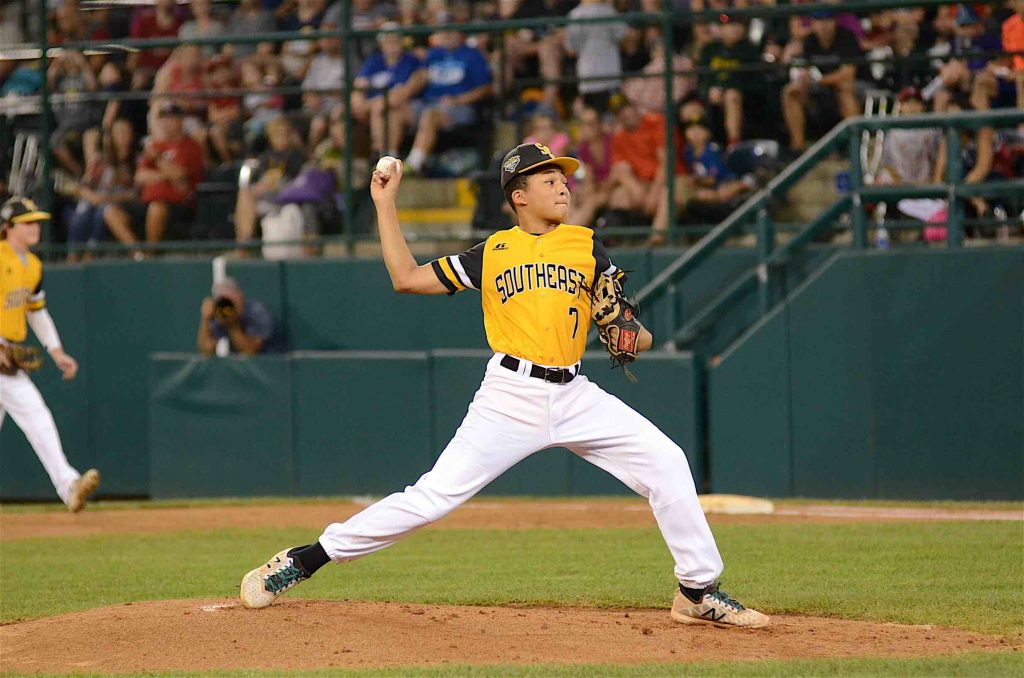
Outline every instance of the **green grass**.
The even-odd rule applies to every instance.
[[[770,611],[913,623],[931,623],[996,634],[1020,633],[1024,606],[1024,538],[1020,523],[978,523],[721,525],[715,531],[726,562],[725,588],[746,603]],[[655,529],[518,530],[426,530],[391,549],[359,561],[327,569],[296,592],[298,597],[459,604],[581,605],[603,607],[667,607],[673,588],[671,560]],[[236,596],[239,577],[281,547],[315,540],[318,532],[305,530],[234,530],[142,535],[4,541],[0,561],[0,622],[44,616],[135,600]]]
[[[412,667],[372,670],[347,670],[331,669],[291,672],[290,676],[361,678],[447,678],[455,676],[473,678],[499,676],[511,678],[663,678],[681,677],[720,678],[772,678],[783,675],[793,678],[891,676],[914,677],[953,676],[985,678],[1019,676],[1024,670],[1024,657],[1018,652],[972,653],[952,656],[905,659],[872,658],[673,664],[648,664],[632,666],[585,665],[575,666],[536,665],[532,666],[452,666],[432,668]],[[281,671],[208,671],[205,676],[236,678],[250,676],[267,677],[281,675]],[[195,675],[189,672],[123,674],[129,676],[164,677],[179,677]],[[78,678],[95,674],[75,673]]]

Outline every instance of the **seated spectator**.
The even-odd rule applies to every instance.
[[[195,191],[204,174],[204,167],[202,149],[196,141],[185,134],[183,121],[184,111],[172,104],[163,110],[159,118],[162,133],[158,140],[152,140],[144,146],[135,175],[135,185],[141,189],[140,202],[123,205],[108,205],[104,212],[104,219],[110,231],[122,242],[129,244],[137,242],[137,236],[133,227],[142,229],[146,241],[150,243],[161,242],[168,233],[177,239],[189,235],[187,228],[193,216],[195,204]]]
[[[184,39],[211,38],[223,36],[225,32],[224,24],[212,15],[212,0],[191,0],[189,7],[193,17],[180,26],[178,37]],[[209,58],[215,55],[219,50],[218,46],[212,45],[206,45],[201,48],[204,57]]]
[[[64,97],[64,101],[52,106],[57,125],[50,137],[51,148],[54,156],[63,168],[77,178],[83,175],[82,132],[98,125],[102,120],[104,105],[100,102],[75,101],[75,94],[97,91],[97,81],[90,65],[81,52],[74,50],[65,50],[62,56],[51,60],[47,73],[48,84],[52,91]]]
[[[740,20],[722,15],[721,38],[705,45],[700,57],[700,66],[711,71],[701,77],[701,93],[708,105],[721,109],[724,115],[724,123],[728,145],[732,146],[743,139],[744,115],[744,101],[752,96],[760,93],[762,80],[755,74],[741,70],[742,66],[760,63],[760,55],[757,49],[747,38],[746,25]]]
[[[250,58],[241,64],[241,80],[243,89],[247,92],[243,99],[244,112],[248,117],[243,124],[243,128],[246,142],[250,144],[263,136],[265,125],[270,121],[280,117],[285,106],[284,97],[279,94],[272,94],[270,90],[280,85],[283,73],[277,60],[271,54],[262,59]]]
[[[320,51],[311,61],[302,82],[303,96],[303,112],[312,116],[309,132],[308,147],[312,149],[326,136],[328,123],[332,114],[343,109],[342,100],[340,96],[344,83],[344,62],[341,38],[329,37],[319,40]],[[331,30],[337,27],[325,23],[322,30]]]
[[[297,33],[309,32],[319,30],[323,22],[325,11],[325,0],[296,0],[294,11],[289,12],[279,23],[279,30]],[[316,49],[316,42],[311,40],[291,40],[281,44],[281,63],[286,73],[293,78],[300,81],[304,78],[307,69]]]
[[[564,155],[568,148],[570,141],[568,135],[560,130],[557,122],[551,113],[540,112],[534,114],[530,119],[528,127],[528,134],[523,143],[533,143],[547,146],[554,155]]]
[[[278,117],[267,123],[265,132],[270,146],[258,159],[257,172],[249,186],[240,188],[236,199],[235,220],[236,239],[241,243],[247,242],[253,239],[255,232],[257,219],[271,212],[274,206],[273,197],[286,183],[299,175],[305,161],[305,154],[298,136],[286,118]]]
[[[238,5],[232,13],[225,33],[232,37],[252,35],[276,31],[276,25],[273,14],[262,7],[260,0],[239,0]],[[257,45],[250,43],[237,43],[223,45],[223,52],[238,59],[244,59],[256,53]],[[262,46],[270,43],[261,43]]]
[[[665,67],[663,44],[660,38],[660,32],[656,32],[656,39],[652,40],[649,48],[650,60],[641,68],[642,75],[628,78],[623,87],[623,94],[643,113],[662,113],[665,107],[665,89],[663,76]],[[676,75],[673,78],[673,98],[678,101],[696,89],[696,79],[688,76]],[[691,71],[694,63],[687,57],[673,53],[672,68],[674,73]]]
[[[539,76],[546,82],[541,89],[540,104],[562,116],[562,109],[557,81],[561,78],[565,39],[565,28],[546,29],[538,27],[530,29],[523,28],[505,35],[504,42],[506,57],[502,83],[508,84],[520,79],[533,79]],[[502,0],[499,4],[499,19],[543,19],[549,17],[564,17],[577,4],[572,0]]]
[[[618,47],[629,27],[624,23],[591,23],[587,24],[571,24],[567,26],[565,36],[566,49],[576,55],[576,75],[580,80],[578,90],[585,104],[601,111],[608,110],[610,98],[621,86],[622,66]],[[569,12],[568,16],[573,19],[588,19],[618,16],[612,2],[605,0],[582,0],[581,4]]]
[[[1012,0],[1011,5],[1016,13],[1009,17],[1003,22],[1001,30],[1003,51],[1008,53],[1013,52],[1020,52],[1012,57],[1010,66],[1016,91],[1016,106],[1024,109],[1024,0]],[[1020,129],[1024,129],[1023,124]]]
[[[243,144],[241,99],[237,96],[223,95],[208,99],[207,113],[209,126],[207,145],[204,149],[205,157],[220,164],[229,164],[240,156]],[[225,55],[220,55],[210,60],[207,65],[208,87],[214,91],[222,93],[226,90],[236,89],[239,85],[231,58]]]
[[[810,101],[816,101],[829,92],[835,97],[842,119],[859,115],[859,104],[855,87],[856,68],[851,62],[859,58],[861,53],[857,37],[845,29],[837,26],[832,10],[819,10],[812,13],[811,33],[796,44],[793,57],[802,57],[807,63],[806,67],[794,69],[790,82],[783,88],[782,97],[783,112],[790,139],[790,146],[793,151],[802,152],[806,147],[806,109]]]
[[[417,131],[405,166],[414,173],[421,172],[436,143],[439,132],[473,124],[478,120],[475,105],[491,96],[491,74],[483,54],[478,50],[464,45],[462,33],[454,31],[438,31],[432,38],[434,47],[428,51],[426,59],[427,83],[418,101],[412,106],[410,124],[416,127]]]
[[[611,144],[612,164],[608,188],[609,192],[608,207],[613,210],[651,215],[655,212],[664,182],[665,119],[663,115],[652,113],[643,114],[629,101],[621,105],[616,114],[619,128],[613,135]]]
[[[69,254],[68,261],[72,262],[91,257],[87,249],[83,254],[82,248],[106,240],[109,234],[104,219],[104,211],[108,205],[120,205],[132,202],[137,196],[134,184],[136,149],[134,130],[130,121],[120,118],[114,120],[102,141],[102,151],[89,165],[85,176],[78,186],[78,203],[70,220],[68,231]]]
[[[130,36],[137,39],[156,38],[176,38],[182,24],[176,10],[176,0],[156,0],[153,8],[141,11],[132,22]],[[129,52],[127,64],[129,70],[145,69],[154,74],[170,56],[173,50],[169,47],[161,47]]]
[[[150,129],[156,129],[155,119],[168,104],[173,104],[185,113],[185,131],[202,145],[205,140],[205,124],[208,102],[204,95],[207,89],[207,77],[201,49],[198,45],[181,45],[157,72],[152,89],[154,96],[150,101]]]
[[[612,137],[606,128],[602,115],[594,108],[586,107],[578,115],[577,138],[574,154],[581,162],[581,179],[572,196],[571,211],[567,222],[591,227],[597,214],[608,203],[612,165]]]
[[[972,108],[983,110],[990,108],[992,100],[998,93],[999,83],[995,75],[988,67],[993,57],[971,52],[998,52],[1001,48],[1001,41],[998,35],[988,31],[975,10],[969,4],[959,4],[956,11],[954,35],[947,52],[948,60],[941,66],[936,83],[939,87],[926,90],[929,95],[934,91],[933,105],[936,112],[945,112],[953,101],[958,101],[962,104],[969,101]]]
[[[404,48],[402,36],[394,33],[382,32],[377,38],[380,49],[368,58],[354,80],[354,90],[352,98],[353,116],[359,120],[368,120],[370,127],[372,153],[379,156],[387,155],[396,156],[405,132],[406,125],[412,118],[411,108],[414,95],[425,86],[427,75],[420,60]],[[382,30],[398,29],[398,24],[384,24]]]
[[[370,30],[378,28],[387,21],[394,18],[396,10],[391,3],[379,2],[372,0],[351,0],[350,16],[351,20],[350,24],[353,30]],[[330,5],[325,14],[323,21],[339,27],[342,23],[344,0],[337,0]],[[354,51],[357,61],[364,61],[375,48],[373,38],[359,38],[354,40]]]
[[[751,188],[751,184],[739,178],[726,166],[724,154],[718,146],[712,142],[710,128],[704,120],[693,120],[688,123],[684,131],[686,144],[683,153],[686,165],[690,170],[690,176],[677,181],[675,195],[676,207],[685,209],[688,220],[692,222],[716,222],[724,218],[733,208],[737,199]],[[666,243],[665,232],[668,221],[668,208],[667,191],[663,191],[653,223],[654,230],[650,242],[652,246]]]
[[[47,41],[50,46],[59,46],[71,42],[93,40],[109,40],[111,36],[104,22],[94,20],[97,12],[82,13],[78,0],[63,0],[53,13],[51,25],[47,33]],[[94,54],[87,59],[94,72],[98,72],[106,60],[106,54]]]
[[[226,277],[211,288],[211,296],[204,299],[201,306],[201,320],[197,334],[197,348],[203,354],[209,356],[236,353],[246,355],[284,351],[281,335],[267,306],[262,302],[247,297],[241,287],[234,279]],[[218,345],[222,341],[225,349],[218,351]]]

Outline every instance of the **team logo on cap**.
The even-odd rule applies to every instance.
[[[503,166],[503,171],[510,173],[514,173],[515,170],[520,162],[521,158],[519,155],[515,155],[506,161]]]
[[[543,153],[548,156],[553,158],[554,156],[550,150],[548,146],[538,143],[534,143],[535,147]]]

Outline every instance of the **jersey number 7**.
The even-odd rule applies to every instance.
[[[579,310],[575,307],[570,307],[568,310],[569,315],[574,317],[574,327],[572,335],[573,340],[575,338],[578,330],[579,320]]]

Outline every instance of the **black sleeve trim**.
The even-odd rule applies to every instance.
[[[479,290],[481,286],[481,281],[484,252],[487,240],[480,243],[459,255],[459,259],[472,287]]]
[[[609,273],[614,272],[614,267],[606,250],[600,240],[595,234],[593,237],[593,245],[592,254],[595,260],[595,277],[603,273]]]
[[[435,274],[448,291],[448,295],[454,295],[457,291],[457,289],[453,283],[447,278],[442,269],[438,260],[434,260],[430,263]]]

